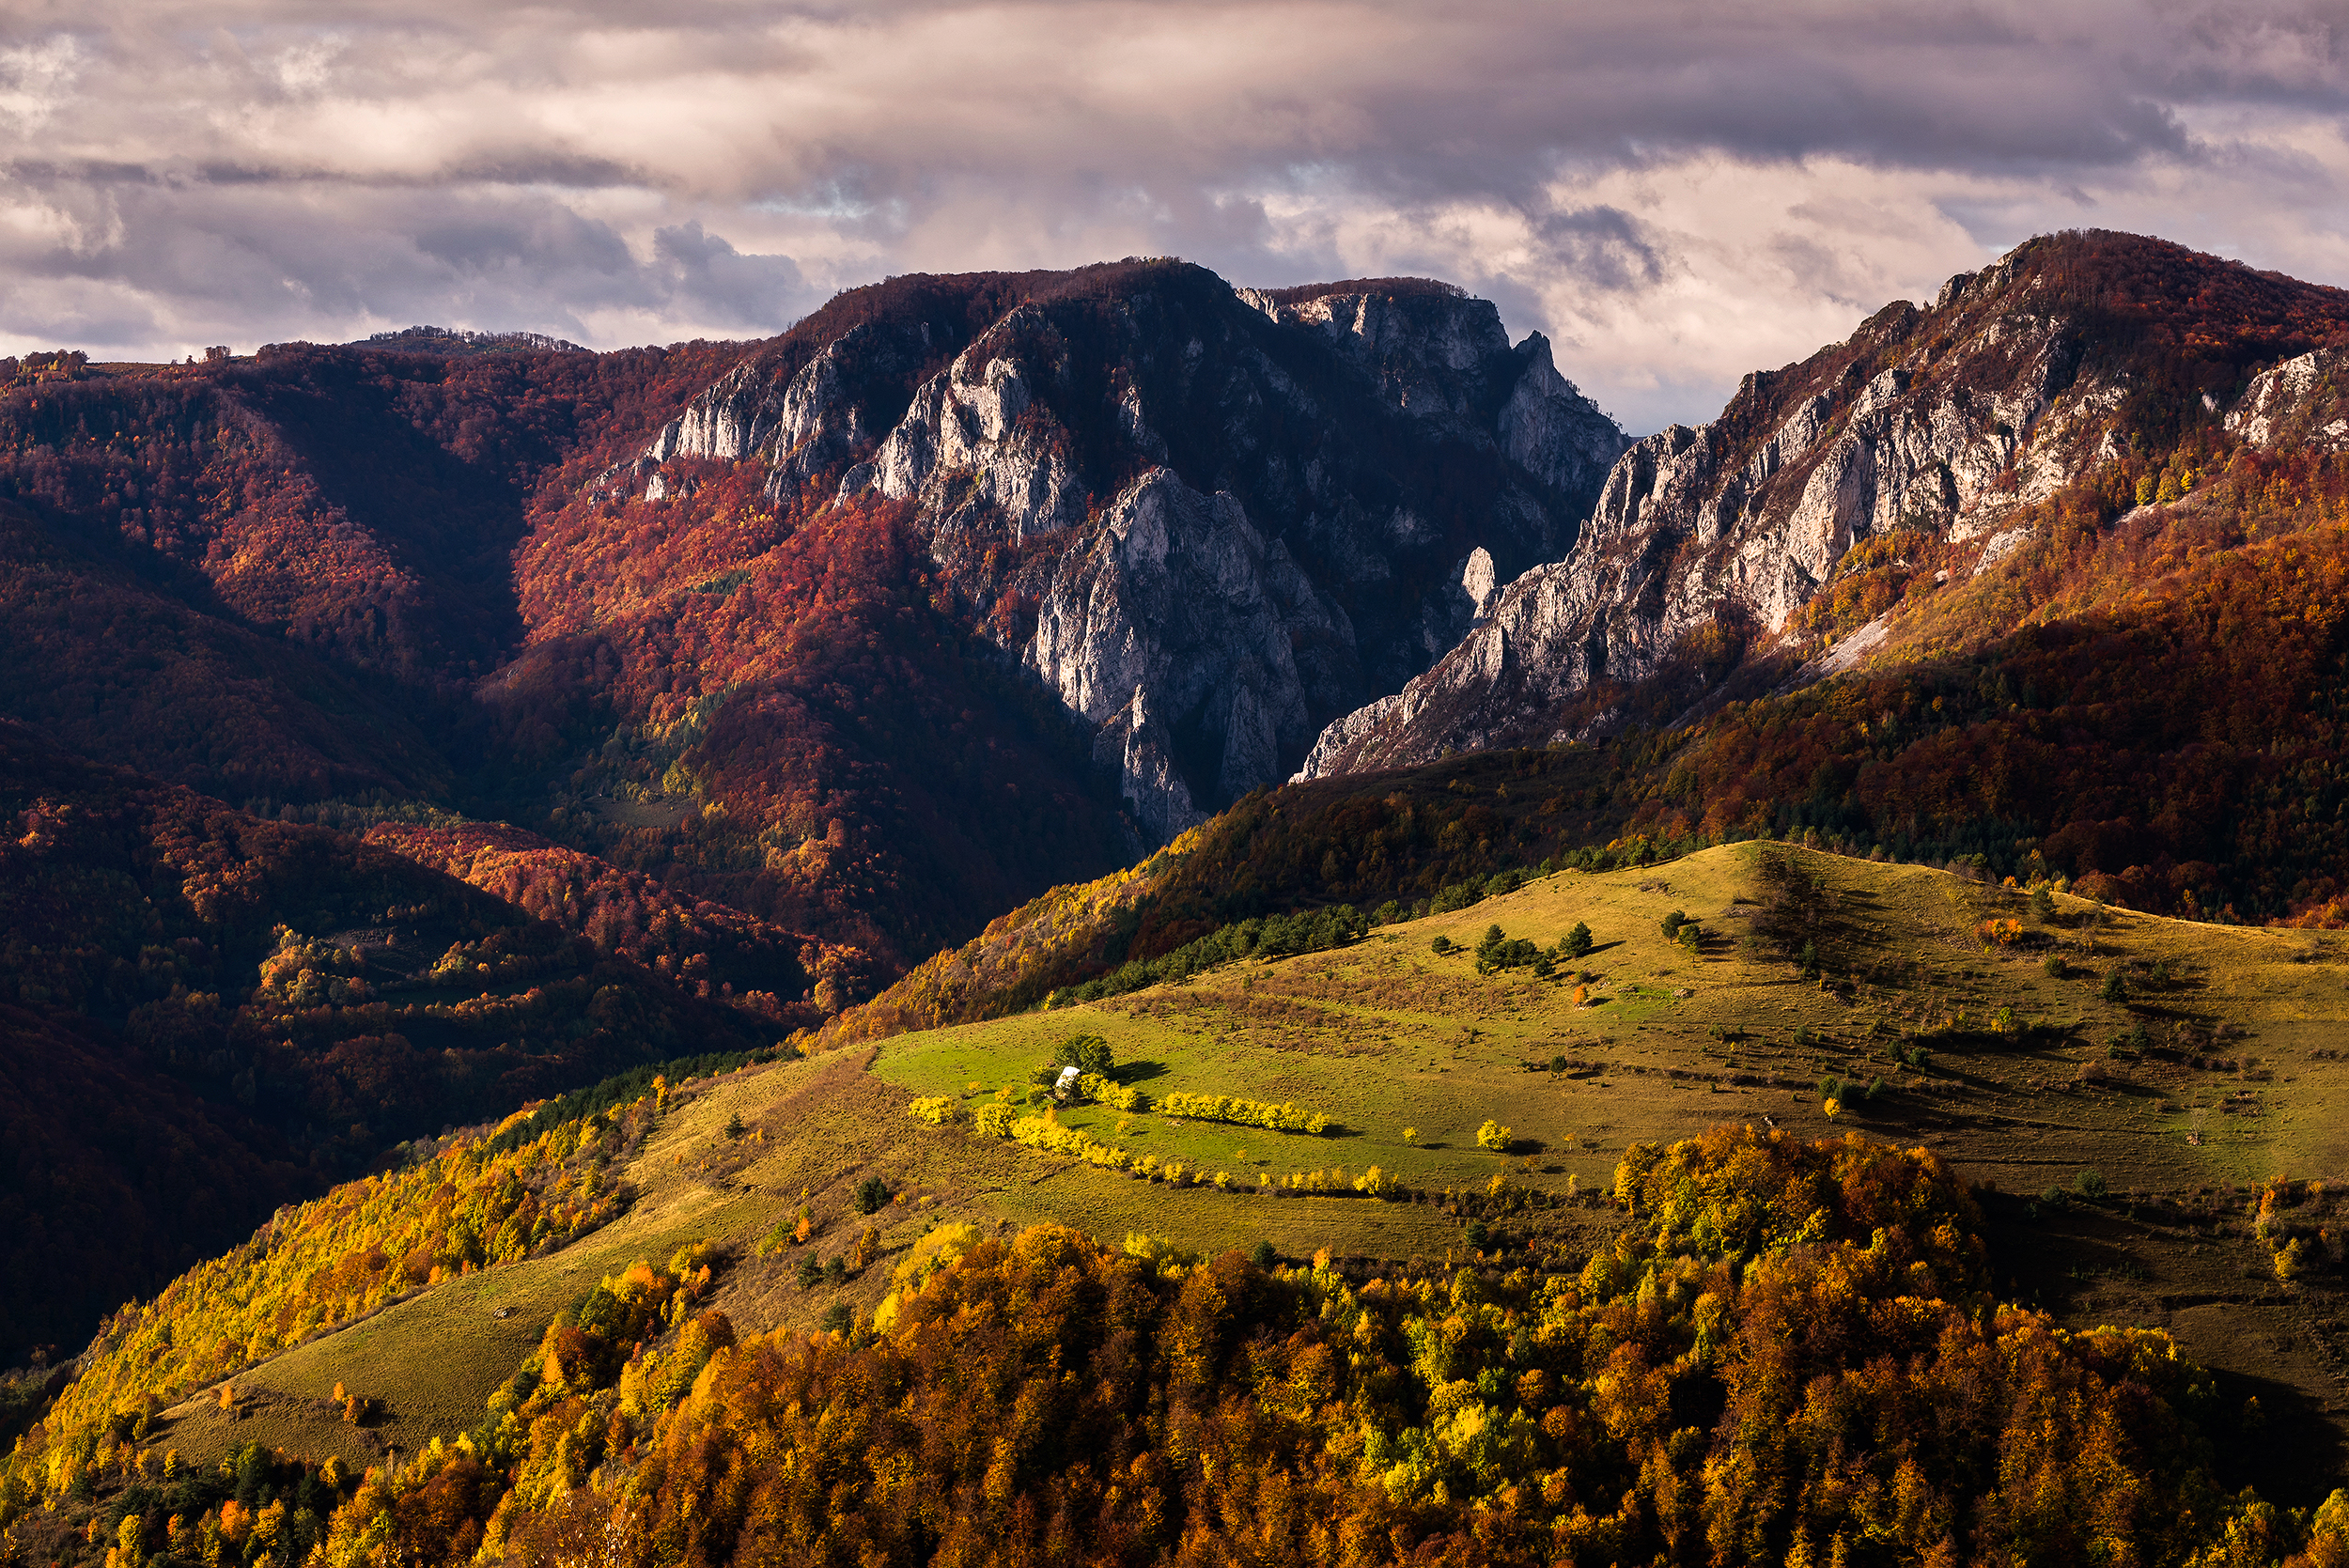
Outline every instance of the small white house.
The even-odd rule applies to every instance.
[[[1064,1067],[1052,1090],[1055,1099],[1066,1100],[1078,1094],[1078,1081],[1081,1075],[1078,1066],[1070,1065]]]

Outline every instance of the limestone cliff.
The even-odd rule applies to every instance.
[[[2159,417],[2217,418],[2222,394],[2199,392],[2150,349],[2152,326],[2115,304],[2113,285],[2083,282],[2074,245],[2037,241],[1979,272],[1952,277],[1930,308],[1896,302],[1867,320],[1850,339],[1781,370],[1748,376],[1717,421],[1696,428],[1674,426],[1632,444],[1608,473],[1593,516],[1571,551],[1510,581],[1473,627],[1426,674],[1324,727],[1300,778],[1423,763],[1450,753],[1503,744],[1542,744],[1604,731],[1616,714],[1608,693],[1630,689],[1702,641],[1713,649],[1765,646],[1831,577],[1856,541],[1908,530],[1954,544],[1983,541],[1983,559],[1996,559],[2017,536],[1999,534],[2002,519],[2116,458],[2165,396],[2183,406]],[[2252,377],[2226,424],[2246,439],[2349,443],[2349,413],[2337,390],[2340,349],[2305,353]],[[2259,303],[2299,286],[2132,236],[2087,239],[2190,274],[2184,287],[2194,300],[2248,292],[2250,331],[2226,350],[2248,358],[2264,351],[2251,333],[2291,332],[2290,310]],[[2231,365],[2204,367],[2223,389]]]
[[[2227,430],[2256,446],[2303,445],[2328,452],[2349,450],[2349,350],[2333,347],[2299,355],[2257,375],[2224,420]]]
[[[1569,550],[1626,439],[1558,370],[1538,334],[1512,346],[1492,305],[1426,280],[1383,279],[1278,291],[1237,290],[1194,266],[1143,262],[1059,273],[896,280],[786,338],[708,389],[627,468],[599,478],[606,494],[659,496],[691,477],[677,458],[763,464],[771,498],[910,507],[962,616],[1053,691],[1121,784],[1137,825],[1162,840],[1251,788],[1278,783],[1300,765],[1322,725],[1425,670],[1486,609],[1496,583]]]

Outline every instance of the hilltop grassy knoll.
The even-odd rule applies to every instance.
[[[1311,1104],[1345,1125],[1334,1139],[1256,1134],[1089,1107],[1063,1119],[1107,1137],[1123,1119],[1135,1144],[1248,1176],[1337,1161],[1358,1171],[1375,1162],[1416,1187],[1479,1186],[1498,1172],[1541,1187],[1604,1177],[1626,1142],[1679,1137],[1714,1121],[1763,1118],[1812,1137],[1829,1130],[1821,1080],[1844,1081],[1837,1125],[1930,1144],[1978,1181],[2030,1193],[2093,1166],[2113,1190],[2194,1188],[2341,1168],[2349,1131],[2330,1110],[2349,1074],[2324,1055],[2349,1004],[2349,946],[2325,934],[2216,927],[2125,912],[2055,893],[2043,919],[2021,893],[1917,867],[1883,865],[1762,844],[1713,848],[1663,866],[1591,876],[1564,872],[1455,912],[1387,926],[1346,949],[1265,963],[1245,961],[1122,997],[897,1037],[883,1044],[873,1071],[919,1094],[992,1097],[1069,1034],[1098,1033],[1146,1092],[1202,1091]],[[1480,974],[1474,950],[1491,926],[1547,948],[1581,922],[1595,948],[1543,980],[1524,966]],[[1519,1145],[1505,1158],[1476,1146],[1478,1126],[1497,1116]],[[1663,934],[1673,912],[1697,925],[1693,945]]]

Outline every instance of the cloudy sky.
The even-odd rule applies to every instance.
[[[1562,367],[1635,431],[1710,415],[1743,371],[1799,357],[1892,298],[1921,297],[2034,232],[2077,225],[2140,229],[2310,279],[2349,286],[2349,7],[2328,3],[1916,3],[1261,0],[1247,5],[1070,0],[500,4],[495,0],[24,0],[0,8],[0,349],[78,345],[103,358],[156,358],[290,338],[337,341],[414,323],[543,331],[594,347],[773,333],[840,287],[898,272],[1066,265],[1134,254],[1179,254],[1254,285],[1403,272],[1444,276],[1497,301],[1513,333],[1548,332]]]

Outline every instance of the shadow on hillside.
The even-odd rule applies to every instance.
[[[2306,1508],[2320,1503],[2341,1482],[2349,1454],[2341,1431],[2301,1388],[2277,1379],[2214,1367],[2208,1369],[2217,1388],[2218,1415],[2205,1424],[2217,1456],[2217,1470],[2223,1485],[2231,1490],[2253,1485],[2264,1498],[2282,1506]]]
[[[2310,1508],[2349,1479],[2349,1435],[2331,1403],[2335,1374],[2323,1331],[2339,1301],[2327,1289],[2277,1290],[2262,1247],[2248,1236],[2198,1228],[2179,1234],[2133,1212],[2127,1201],[2084,1202],[2068,1195],[2055,1203],[1978,1188],[1998,1296],[2049,1312],[2075,1332],[2104,1325],[2164,1327],[2212,1378],[2217,1397],[2195,1412],[2195,1421],[2212,1445],[2221,1483],[2231,1491],[2248,1484],[2277,1506]]]

